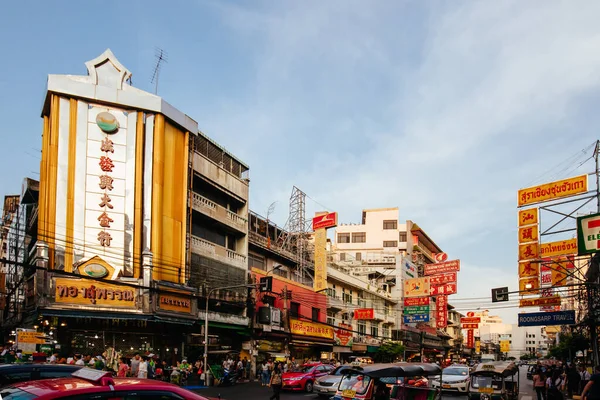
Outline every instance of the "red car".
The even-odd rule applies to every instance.
[[[313,390],[313,386],[316,379],[322,376],[326,375],[334,369],[334,366],[328,364],[316,363],[307,363],[301,367],[300,371],[294,372],[287,372],[282,375],[283,384],[282,389],[287,390],[304,390],[310,394]]]
[[[154,380],[130,378],[113,378],[110,372],[101,371],[85,368],[72,373],[72,377],[23,382],[14,384],[0,389],[0,399],[5,400],[28,400],[32,399],[41,400],[67,398],[71,400],[95,399],[100,400],[120,400],[131,399],[142,400],[146,399],[151,400],[159,399],[164,400],[176,399],[195,400],[207,400],[207,399],[173,384]]]

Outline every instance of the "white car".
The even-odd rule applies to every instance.
[[[452,365],[443,369],[441,387],[443,391],[453,391],[461,393],[467,393],[470,385],[469,367],[465,365]],[[440,386],[440,381],[439,376],[432,380],[432,387],[439,388]]]
[[[317,393],[319,397],[325,398],[329,398],[335,395],[337,391],[340,382],[343,376],[344,372],[350,369],[363,369],[360,367],[355,367],[346,365],[338,367],[327,375],[321,377],[316,380],[313,387],[313,392]]]

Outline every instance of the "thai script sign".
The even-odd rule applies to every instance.
[[[431,264],[426,264],[424,267],[424,275],[432,275],[450,272],[460,271],[460,260],[453,260],[449,261]]]
[[[331,327],[323,324],[305,321],[297,320],[299,319],[290,319],[290,330],[292,334],[330,339],[334,339],[334,329]]]
[[[126,285],[117,285],[94,281],[57,278],[55,280],[55,301],[59,303],[67,303],[89,305],[96,305],[126,307],[131,307],[135,305],[136,290]]]
[[[190,298],[165,294],[160,294],[159,299],[159,307],[164,310],[174,311],[179,312],[191,313],[191,302]]]
[[[368,309],[356,309],[354,312],[354,318],[358,320],[373,320],[374,318],[374,311],[373,307]]]
[[[426,306],[412,306],[404,307],[403,312],[403,313],[408,315],[415,314],[428,314],[430,310],[428,305]]]
[[[558,181],[519,190],[518,193],[518,205],[519,207],[531,204],[548,201],[580,194],[588,192],[588,179],[587,175],[582,175],[580,176],[574,177]]]
[[[541,257],[552,257],[566,255],[577,254],[577,239],[571,239],[569,240],[565,240],[540,244],[540,251]]]
[[[525,307],[546,306],[553,306],[561,304],[561,297],[557,295],[553,296],[527,299],[520,299],[519,307]]]
[[[429,314],[415,314],[411,315],[404,315],[403,317],[403,321],[405,324],[410,323],[425,322],[429,322],[430,318]]]
[[[570,310],[568,311],[547,312],[525,313],[520,313],[518,316],[518,326],[539,326],[562,325],[570,325],[575,324],[575,311]]]
[[[34,330],[17,330],[17,342],[19,345],[24,343],[35,344],[45,344],[46,340],[44,337],[44,333],[41,333]]]
[[[419,297],[428,296],[430,293],[430,277],[421,277],[423,278],[406,279],[404,282],[404,297]]]
[[[457,283],[453,282],[454,283],[448,283],[443,285],[431,286],[430,296],[445,295],[456,294],[457,292]]]
[[[537,225],[538,223],[538,208],[532,208],[528,209],[524,209],[519,211],[518,216],[519,220],[518,221],[518,226],[521,227],[529,225]]]
[[[450,273],[445,273],[437,275],[434,275],[430,277],[430,284],[433,285],[440,285],[453,282],[457,282],[457,273],[455,272],[448,272]]]
[[[430,303],[430,298],[428,297],[414,297],[412,298],[405,298],[404,301],[404,305],[405,307],[412,306],[420,306],[429,305]]]
[[[591,254],[600,251],[600,214],[594,214],[577,218],[577,246],[578,254],[581,255]]]

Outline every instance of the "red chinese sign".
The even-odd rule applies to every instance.
[[[404,305],[405,307],[414,306],[422,306],[429,305],[430,303],[430,298],[428,297],[414,297],[412,298],[405,298],[404,301]]]
[[[334,331],[335,335],[334,338],[336,345],[343,346],[352,346],[353,337],[352,334],[352,326],[350,325],[339,323],[338,328]]]
[[[481,323],[481,317],[462,317],[461,320],[461,324],[469,323],[472,324],[477,324]]]
[[[374,309],[370,308],[371,309],[356,309],[354,312],[354,318],[358,320],[370,320],[374,319]]]
[[[445,328],[447,325],[447,296],[436,296],[436,328]]]
[[[478,324],[474,323],[462,323],[462,329],[478,329]]]
[[[108,215],[107,211],[114,208],[111,203],[111,199],[108,192],[113,190],[113,178],[105,173],[112,172],[115,167],[113,160],[109,157],[109,153],[114,154],[114,143],[107,137],[104,138],[100,146],[100,151],[104,152],[106,155],[100,157],[99,165],[104,174],[98,177],[100,180],[99,185],[100,189],[105,191],[101,197],[99,205],[103,210],[103,211],[97,219],[100,226],[105,230],[98,232],[97,239],[102,247],[109,247],[112,239],[110,233],[106,231],[106,228],[111,228],[110,224],[115,221]],[[104,112],[110,117],[117,121],[109,112]],[[105,132],[107,130],[101,128]]]
[[[333,212],[317,216],[312,219],[312,224],[313,230],[324,228],[331,228],[337,226],[337,212]]]
[[[437,275],[434,275],[430,277],[430,284],[433,285],[442,285],[448,283],[456,283],[457,281],[457,273],[455,272],[448,272],[450,273],[445,273]]]
[[[454,283],[449,283],[442,285],[435,286],[431,286],[430,291],[430,296],[445,295],[456,294],[457,292],[457,285],[454,281]]]
[[[460,271],[460,260],[454,260],[432,264],[426,264],[424,267],[424,275],[433,275],[450,272]]]
[[[473,348],[474,346],[474,330],[472,329],[468,329],[467,332],[467,342],[466,347],[469,348]]]

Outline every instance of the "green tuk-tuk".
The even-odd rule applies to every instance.
[[[480,363],[471,374],[471,382],[469,392],[469,400],[518,400],[519,388],[519,380],[518,367],[513,362],[497,361]]]

